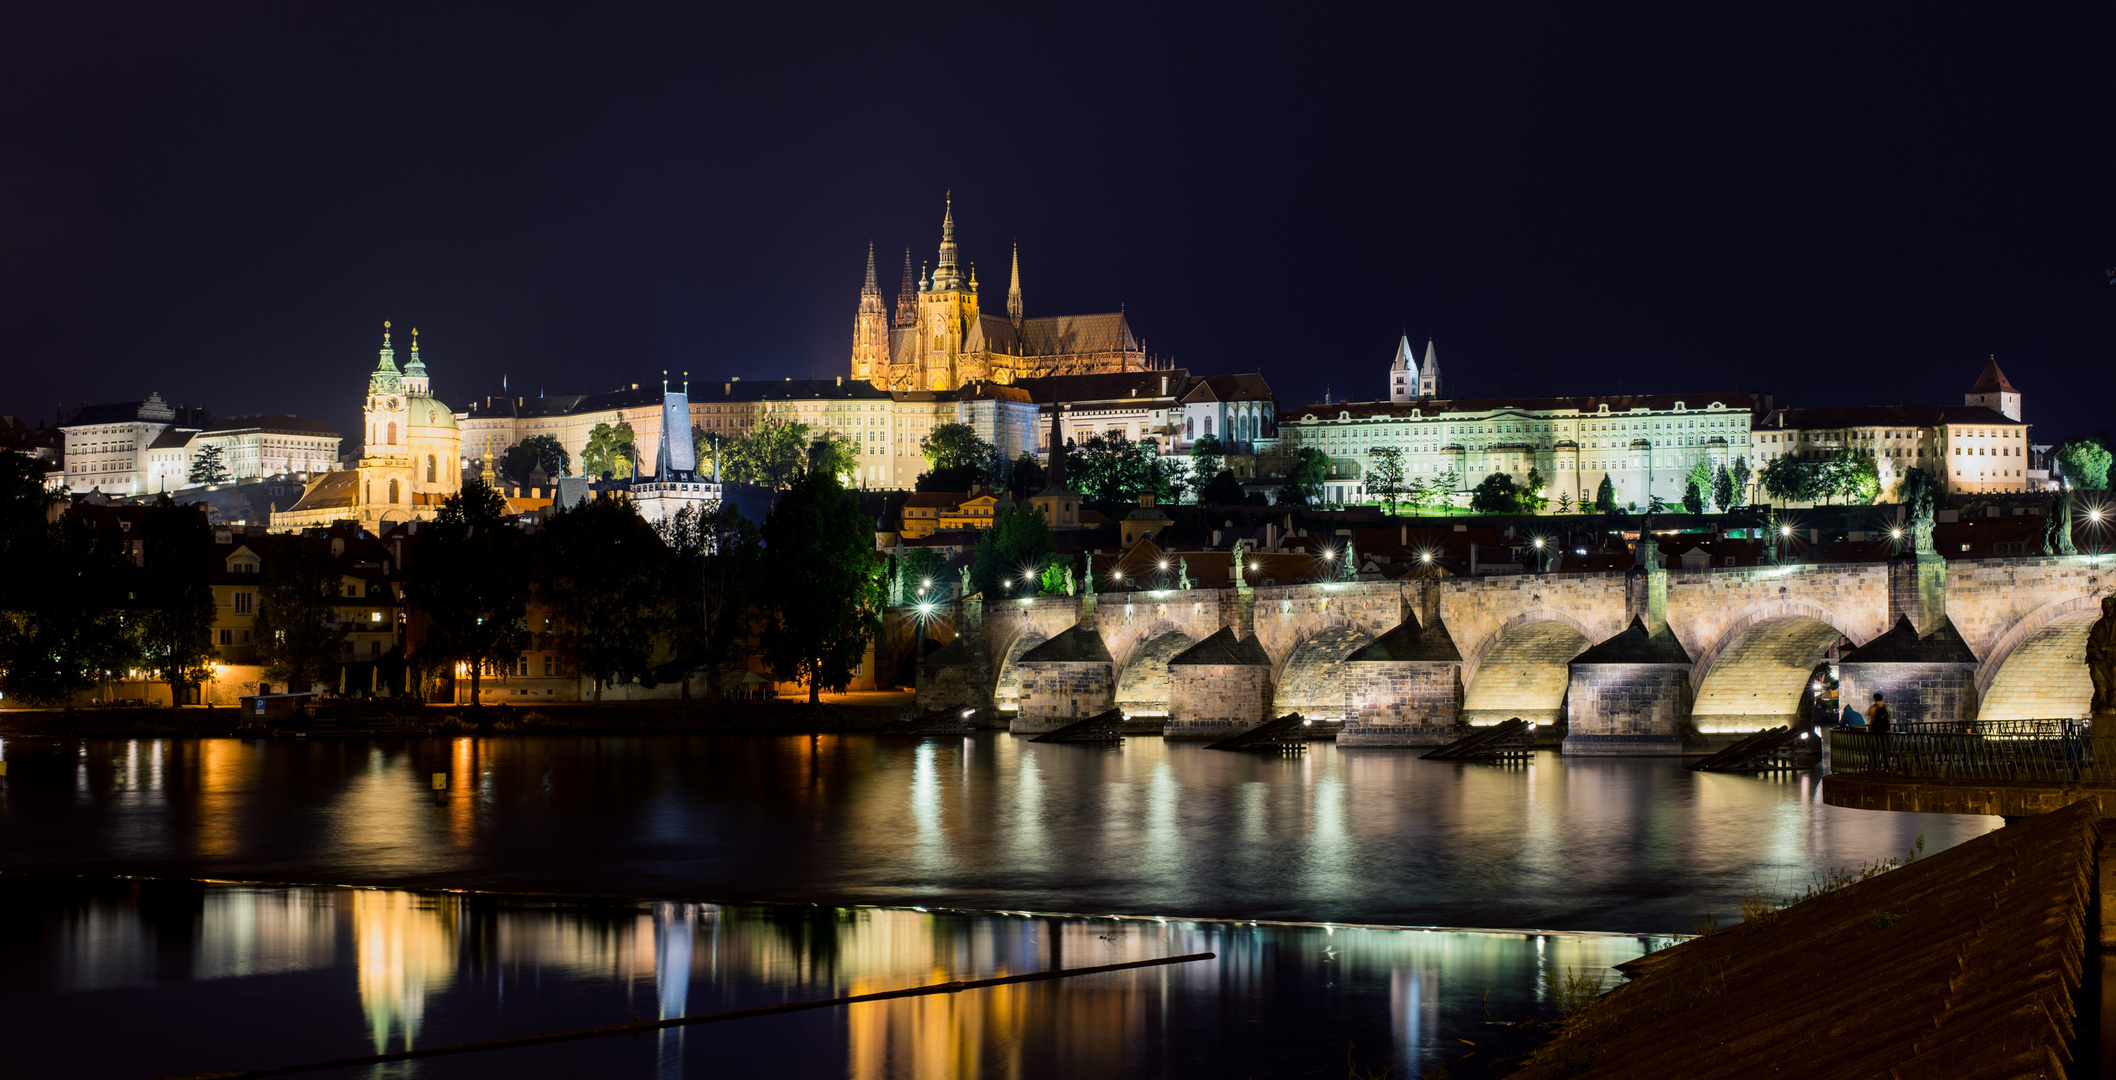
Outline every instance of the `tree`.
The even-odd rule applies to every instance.
[[[1714,473],[1711,489],[1712,501],[1723,514],[1735,504],[1736,492],[1736,481],[1726,466],[1722,465]]]
[[[268,680],[285,682],[289,692],[305,692],[318,683],[329,682],[327,674],[344,649],[348,630],[337,618],[336,605],[341,592],[341,571],[329,548],[302,536],[279,536],[265,547],[254,625],[257,654]]]
[[[1516,495],[1518,508],[1524,512],[1541,513],[1547,505],[1548,499],[1544,493],[1545,480],[1538,468],[1531,465],[1526,484]]]
[[[920,440],[920,451],[930,469],[954,469],[968,467],[991,470],[1000,456],[997,447],[978,436],[972,426],[960,423],[943,423],[936,426]]]
[[[2107,488],[2112,459],[2111,452],[2093,439],[2071,439],[2059,446],[2056,453],[2060,474],[2074,490],[2103,490]]]
[[[216,604],[208,580],[212,539],[211,529],[202,504],[178,506],[165,495],[155,501],[142,524],[141,567],[135,594],[138,606],[137,632],[148,665],[171,689],[172,703],[182,703],[184,688],[205,678],[213,651],[211,636]]]
[[[727,440],[722,447],[723,478],[737,482],[753,484],[776,490],[785,490],[807,471],[810,449],[810,429],[807,424],[780,416],[768,416],[752,430]]]
[[[1597,512],[1604,514],[1615,514],[1618,509],[1612,481],[1608,473],[1604,473],[1598,484],[1594,503],[1594,507]]]
[[[548,477],[555,478],[568,475],[571,467],[570,455],[553,435],[541,434],[528,437],[506,450],[501,465],[504,472],[511,477],[524,480],[534,471],[540,470]]]
[[[650,672],[657,642],[667,634],[671,614],[667,602],[673,569],[666,544],[627,501],[597,498],[552,515],[538,539],[548,562],[537,580],[547,583],[560,616],[559,647],[575,671],[593,677],[598,702],[604,686],[634,680],[650,686],[657,681]]]
[[[996,594],[1009,579],[1017,579],[1023,573],[1040,574],[1052,558],[1055,548],[1054,539],[1044,515],[1033,506],[1020,505],[999,514],[992,527],[981,534],[971,569],[972,586],[976,591]]]
[[[1701,508],[1713,490],[1713,467],[1711,462],[1703,457],[1693,461],[1685,475],[1685,504],[1688,504],[1687,491],[1689,485],[1695,485],[1698,493],[1698,503]],[[1702,509],[1690,512],[1702,513]]]
[[[1731,472],[1736,503],[1745,503],[1751,500],[1750,490],[1751,468],[1744,456],[1737,456],[1734,460]]]
[[[1814,501],[1822,497],[1819,463],[1803,462],[1789,453],[1770,459],[1756,475],[1763,490],[1777,499],[1788,501]]]
[[[1201,492],[1217,478],[1224,467],[1224,445],[1218,437],[1208,434],[1196,440],[1191,447],[1191,474],[1196,479],[1193,486]]]
[[[1682,503],[1688,513],[1695,515],[1702,515],[1705,509],[1705,497],[1696,480],[1686,477]]]
[[[1088,436],[1084,442],[1067,443],[1066,476],[1069,485],[1089,499],[1109,501],[1133,501],[1142,493],[1154,491],[1158,481],[1157,470],[1158,446],[1150,440],[1132,441],[1120,430]]]
[[[808,683],[810,705],[817,703],[822,686],[843,687],[857,668],[867,645],[880,633],[883,602],[881,560],[874,554],[872,525],[833,474],[813,469],[790,484],[762,528],[763,555],[760,578],[766,619],[762,642],[765,660],[780,677]]]
[[[918,547],[907,550],[901,560],[906,601],[931,600],[941,595],[947,584],[944,579],[946,560],[939,552],[931,548]]]
[[[1305,506],[1322,501],[1323,486],[1330,473],[1330,463],[1326,454],[1318,448],[1304,447],[1296,451],[1288,471],[1287,479],[1280,492],[1279,502]]]
[[[1204,487],[1199,500],[1201,504],[1216,506],[1231,506],[1240,504],[1244,494],[1242,486],[1231,470],[1222,469]]]
[[[1876,464],[1872,458],[1849,450],[1840,450],[1827,464],[1827,476],[1831,494],[1853,504],[1871,504],[1879,495],[1881,486]]]
[[[1368,488],[1370,492],[1381,497],[1393,514],[1404,484],[1403,454],[1400,447],[1383,445],[1369,448]]]
[[[602,421],[592,428],[581,456],[582,473],[591,478],[600,478],[607,475],[617,479],[629,478],[633,473],[637,458],[633,430],[628,423],[610,424]]]
[[[657,680],[681,682],[688,698],[687,676],[696,671],[716,672],[741,658],[743,645],[751,637],[751,610],[761,558],[760,531],[731,505],[721,503],[706,509],[686,506],[672,518],[655,526],[669,552],[668,595],[673,598],[670,616],[668,658],[657,673]]]
[[[1518,510],[1520,489],[1510,474],[1502,472],[1495,472],[1485,477],[1472,491],[1469,508],[1474,512],[1482,514],[1512,513]]]
[[[479,705],[484,668],[511,664],[529,642],[523,622],[529,588],[529,561],[522,534],[504,524],[505,502],[498,492],[473,478],[457,494],[447,497],[408,568],[407,592],[415,609],[425,620],[421,658],[466,665],[471,676],[471,704]]]
[[[127,632],[125,607],[134,569],[115,530],[97,530],[73,514],[47,525],[42,516],[43,492],[10,493],[5,557],[10,573],[0,574],[0,694],[36,704],[59,704],[100,684],[109,673],[130,667],[139,652]],[[12,459],[3,470],[14,481],[16,464]],[[10,451],[0,451],[0,459],[22,458]],[[15,488],[15,483],[0,481],[0,487]]]
[[[1561,492],[1558,501],[1558,508],[1557,512],[1561,515],[1566,515],[1572,513],[1572,506],[1569,494]]]
[[[1025,450],[1012,465],[1009,488],[1017,501],[1024,501],[1042,490],[1047,484],[1047,471],[1041,461]]]
[[[848,435],[834,431],[827,432],[811,445],[808,469],[823,471],[837,479],[841,485],[850,487],[858,477],[860,442]]]
[[[192,459],[186,482],[193,484],[221,484],[229,482],[231,476],[223,461],[223,449],[219,443],[206,445],[197,456]]]

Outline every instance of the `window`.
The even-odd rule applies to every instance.
[[[233,609],[236,614],[251,614],[253,611],[254,593],[239,591],[233,594]]]
[[[431,483],[436,482],[437,463],[434,455],[427,455],[426,482]]]
[[[396,445],[397,441],[396,434],[396,426],[393,420],[387,424],[387,434],[386,443],[389,445]]]
[[[393,478],[389,481],[388,488],[388,503],[395,504],[399,502],[399,481]]]
[[[219,631],[219,644],[224,646],[233,645],[233,629],[224,628]]]

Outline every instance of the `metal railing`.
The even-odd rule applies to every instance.
[[[1897,724],[1886,734],[1836,729],[1829,735],[1830,773],[1937,780],[2053,783],[2116,783],[2116,737],[2098,754],[2090,723],[2071,720],[1921,722]]]

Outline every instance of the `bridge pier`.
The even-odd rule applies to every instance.
[[[1239,638],[1231,627],[1224,628],[1168,660],[1170,694],[1164,736],[1171,739],[1222,738],[1252,730],[1270,716],[1272,659],[1252,635]]]
[[[1114,707],[1115,675],[1113,659],[1092,620],[1090,613],[1070,628],[1024,653],[1017,662],[1021,675],[1021,694],[1018,711],[1009,728],[1012,733],[1040,734],[1107,711]]]
[[[1691,709],[1689,678],[1693,664],[1681,645],[1664,627],[1659,634],[1650,634],[1641,618],[1624,631],[1571,660],[1568,732],[1562,744],[1563,754],[1586,756],[1681,756],[1681,728]]]
[[[1414,747],[1443,745],[1457,736],[1456,728],[1461,719],[1463,659],[1437,610],[1437,602],[1427,602],[1424,621],[1408,610],[1397,627],[1345,659],[1345,725],[1337,739],[1339,746]],[[1424,592],[1429,597],[1434,591],[1429,585]]]

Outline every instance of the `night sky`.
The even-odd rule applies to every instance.
[[[893,3],[831,9],[695,4],[660,12],[607,5],[29,4],[9,11],[0,81],[0,412],[47,421],[59,405],[162,396],[216,411],[313,414],[351,434],[383,319],[419,328],[437,394],[457,407],[485,393],[591,392],[687,369],[703,380],[844,374],[867,242],[880,251],[885,297],[893,303],[904,248],[932,260],[946,191],[953,188],[963,257],[977,263],[987,309],[1004,310],[1008,243],[1019,240],[1029,315],[1126,310],[1151,351],[1201,373],[1262,370],[1289,409],[1330,395],[1376,398],[1400,331],[1437,339],[1450,393],[1468,396],[1772,390],[1782,404],[1957,403],[1991,353],[2023,393],[2038,443],[2112,422],[2116,171],[2108,5],[1891,7],[1495,5],[1431,14],[1334,6],[1068,6],[1025,20],[1010,6]]]

